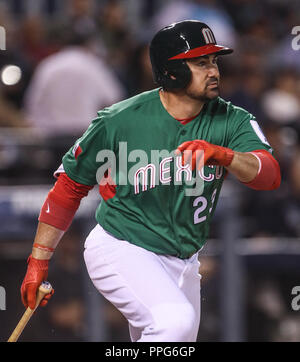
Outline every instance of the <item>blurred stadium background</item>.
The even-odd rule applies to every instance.
[[[87,126],[98,109],[142,91],[154,88],[148,56],[147,44],[155,32],[163,26],[175,21],[192,18],[202,20],[210,25],[220,43],[235,48],[234,54],[221,60],[222,97],[250,111],[255,115],[274,149],[282,170],[282,186],[274,192],[255,192],[240,185],[230,178],[226,181],[212,227],[211,236],[200,257],[202,278],[202,318],[198,341],[300,341],[300,312],[292,308],[292,288],[300,284],[300,53],[292,29],[300,24],[300,2],[296,0],[201,0],[189,1],[163,0],[0,0],[0,24],[5,30],[5,44],[1,43],[0,58],[0,284],[6,291],[6,310],[0,310],[0,341],[6,340],[23,312],[19,291],[26,269],[26,259],[30,252],[39,210],[47,193],[54,181],[52,174],[60,164],[63,155]],[[127,323],[119,313],[99,296],[89,280],[82,258],[83,242],[88,232],[95,223],[93,215],[100,198],[95,189],[82,204],[74,222],[60,244],[51,262],[49,277],[55,288],[55,294],[47,308],[41,308],[21,337],[20,341],[129,341]]]

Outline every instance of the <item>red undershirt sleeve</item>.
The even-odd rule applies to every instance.
[[[93,186],[82,185],[70,179],[66,173],[61,173],[53,187],[50,191],[41,209],[39,217],[39,221],[50,225],[64,231],[68,229],[79,206],[82,198],[86,196]]]
[[[279,164],[271,154],[265,150],[256,150],[249,153],[253,154],[259,161],[259,168],[258,172],[256,176],[253,180],[249,182],[244,184],[249,187],[256,190],[274,190],[280,187],[281,180],[281,176]]]

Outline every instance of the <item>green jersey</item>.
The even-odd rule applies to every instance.
[[[114,195],[106,200],[101,202],[96,212],[96,220],[103,228],[117,238],[122,239],[156,253],[172,255],[185,259],[202,248],[209,234],[209,227],[216,205],[224,178],[225,170],[219,166],[204,166],[201,170],[192,172],[189,167],[181,165],[181,156],[175,157],[174,150],[185,141],[200,139],[241,152],[247,152],[260,149],[271,150],[253,115],[219,97],[206,103],[199,115],[185,125],[172,117],[164,108],[159,98],[159,89],[154,89],[113,105],[98,112],[98,116],[91,124],[85,133],[66,154],[63,158],[64,170],[71,179],[84,185],[95,185],[106,175],[104,171],[109,167],[112,171],[112,177],[116,186]]]

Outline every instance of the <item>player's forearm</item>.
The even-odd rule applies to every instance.
[[[32,256],[36,259],[44,260],[48,260],[52,257],[53,253],[59,242],[64,234],[64,231],[50,225],[46,224],[42,222],[39,222],[37,229],[36,235],[34,241],[32,251]]]
[[[257,158],[252,154],[250,153],[234,152],[234,156],[230,165],[226,167],[228,171],[234,175],[238,180],[242,182],[247,183],[253,180],[256,176],[258,172],[259,168],[259,162]]]
[[[253,189],[258,190],[273,190],[277,189],[280,185],[281,181],[281,176],[279,164],[276,160],[270,153],[265,150],[256,150],[249,153],[244,153],[234,152],[234,156],[231,163],[227,168],[230,172],[236,176],[239,180],[247,186]]]
[[[64,233],[68,229],[72,222],[75,214],[80,204],[82,198],[87,195],[92,186],[88,186],[79,184],[70,179],[67,175],[63,173],[59,177],[53,188],[49,192],[40,212],[39,218],[39,222],[33,246],[32,255],[34,258],[43,260],[50,259],[56,247]]]

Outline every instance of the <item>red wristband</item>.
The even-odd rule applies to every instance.
[[[34,247],[41,250],[53,253],[56,250],[53,248],[47,247],[38,243],[34,243],[33,246]]]

